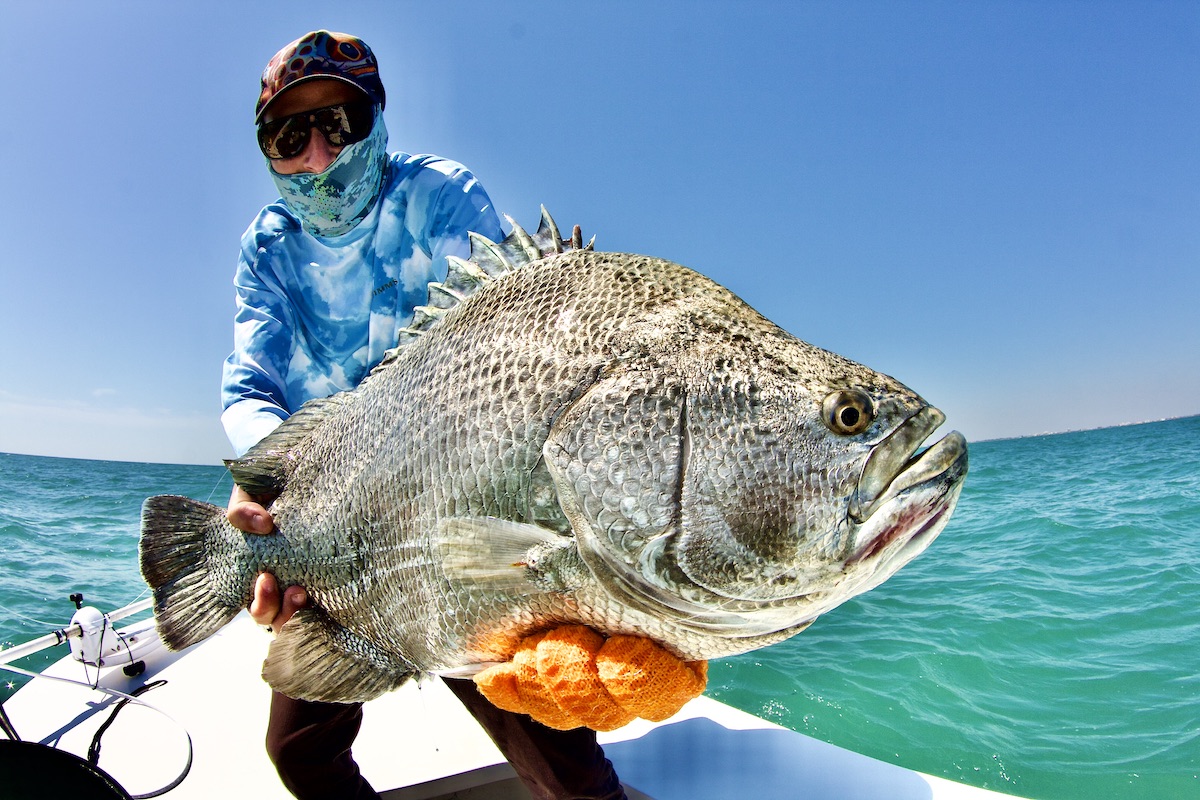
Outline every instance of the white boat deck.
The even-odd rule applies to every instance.
[[[145,657],[147,673],[131,680],[118,668],[104,670],[100,684],[127,693],[148,682],[166,679],[166,685],[148,691],[140,698],[163,713],[130,703],[103,736],[99,765],[135,796],[167,787],[186,768],[189,736],[194,749],[191,769],[180,785],[162,796],[170,800],[253,797],[257,800],[289,800],[265,754],[263,743],[270,691],[257,675],[271,639],[243,614],[215,636],[180,655],[158,648]],[[904,769],[823,743],[702,697],[690,703],[669,722],[656,725],[639,721],[600,738],[633,800],[711,800],[746,797],[749,786],[758,800],[802,798],[809,800],[998,800],[1002,795]],[[509,800],[529,797],[486,735],[440,681],[410,685],[365,705],[363,728],[353,750],[365,776],[390,800],[426,800],[451,797],[474,800]],[[46,679],[33,680],[4,705],[15,728],[23,740],[47,743],[84,756],[97,728],[108,718],[116,700],[100,691]],[[84,667],[65,657],[42,674],[81,680]]]

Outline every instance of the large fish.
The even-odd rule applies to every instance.
[[[957,431],[917,453],[945,416],[896,380],[804,342],[766,320],[723,287],[677,264],[646,256],[595,252],[575,235],[565,242],[545,211],[533,237],[518,227],[500,244],[474,237],[471,261],[455,260],[396,347],[357,389],[308,403],[241,459],[228,463],[235,480],[253,494],[278,495],[270,508],[279,531],[271,535],[245,535],[228,525],[223,508],[168,495],[149,499],[142,510],[141,571],[154,590],[158,629],[170,648],[184,648],[212,634],[247,605],[259,570],[306,588],[311,601],[273,641],[263,675],[275,689],[304,700],[354,701],[372,698],[417,675],[506,660],[525,635],[563,623],[582,623],[605,634],[632,633],[650,637],[687,660],[742,653],[790,637],[845,600],[880,584],[927,547],[949,520],[967,470],[966,443]]]

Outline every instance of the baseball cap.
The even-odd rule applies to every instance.
[[[351,84],[364,92],[372,102],[384,107],[386,98],[384,88],[379,76],[378,64],[372,51],[362,40],[349,34],[319,30],[308,33],[285,46],[274,55],[262,73],[260,94],[256,106],[255,123],[260,121],[267,108],[285,89],[302,82],[319,78],[332,78]]]

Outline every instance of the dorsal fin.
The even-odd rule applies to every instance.
[[[563,240],[552,218],[543,205],[538,230],[532,236],[506,215],[512,229],[502,242],[496,243],[470,232],[471,254],[469,261],[449,256],[446,280],[429,284],[427,304],[416,308],[408,326],[400,330],[398,342],[360,384],[360,388],[381,367],[394,360],[404,347],[424,334],[448,311],[466,300],[489,281],[546,257],[571,250],[592,250],[595,237],[584,246],[579,226],[574,226],[571,239]],[[298,458],[297,452],[329,414],[358,395],[357,389],[308,401],[270,434],[241,457],[225,462],[235,481],[252,495],[277,496],[286,485]]]
[[[274,430],[242,456],[225,462],[235,482],[253,496],[275,496],[282,492],[296,463],[296,451],[306,443],[313,430],[324,421],[327,416],[346,403],[352,402],[354,392],[340,392],[328,397],[309,400]]]
[[[584,246],[578,225],[574,227],[571,239],[563,240],[553,219],[543,205],[537,232],[531,235],[510,217],[504,215],[513,230],[499,244],[471,231],[469,235],[472,251],[468,260],[448,256],[448,272],[444,281],[429,284],[427,304],[416,308],[409,324],[400,330],[397,346],[386,353],[379,366],[386,364],[395,358],[402,347],[420,337],[436,323],[446,311],[458,305],[489,281],[546,257],[571,250],[592,250],[595,237]]]

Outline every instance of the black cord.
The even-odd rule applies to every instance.
[[[100,741],[102,736],[115,720],[118,713],[130,702],[130,698],[123,698],[117,704],[108,718],[97,730],[88,749],[87,762],[97,767],[101,748]],[[130,697],[137,697],[150,690],[166,684],[165,679],[146,684],[130,693]]]
[[[102,736],[115,719],[119,711],[133,699],[150,690],[166,684],[167,680],[159,680],[144,685],[131,693],[129,697],[122,699],[113,710],[109,717],[97,730],[89,747],[87,762],[97,768],[100,751],[100,740]],[[189,775],[193,760],[193,747],[191,737],[185,730],[188,743],[188,752],[187,761],[181,773],[169,784],[159,789],[143,794],[131,795],[131,800],[143,800],[160,796],[176,788]]]
[[[21,741],[21,740],[10,720],[2,704],[0,704],[0,727],[10,740],[15,741]]]

